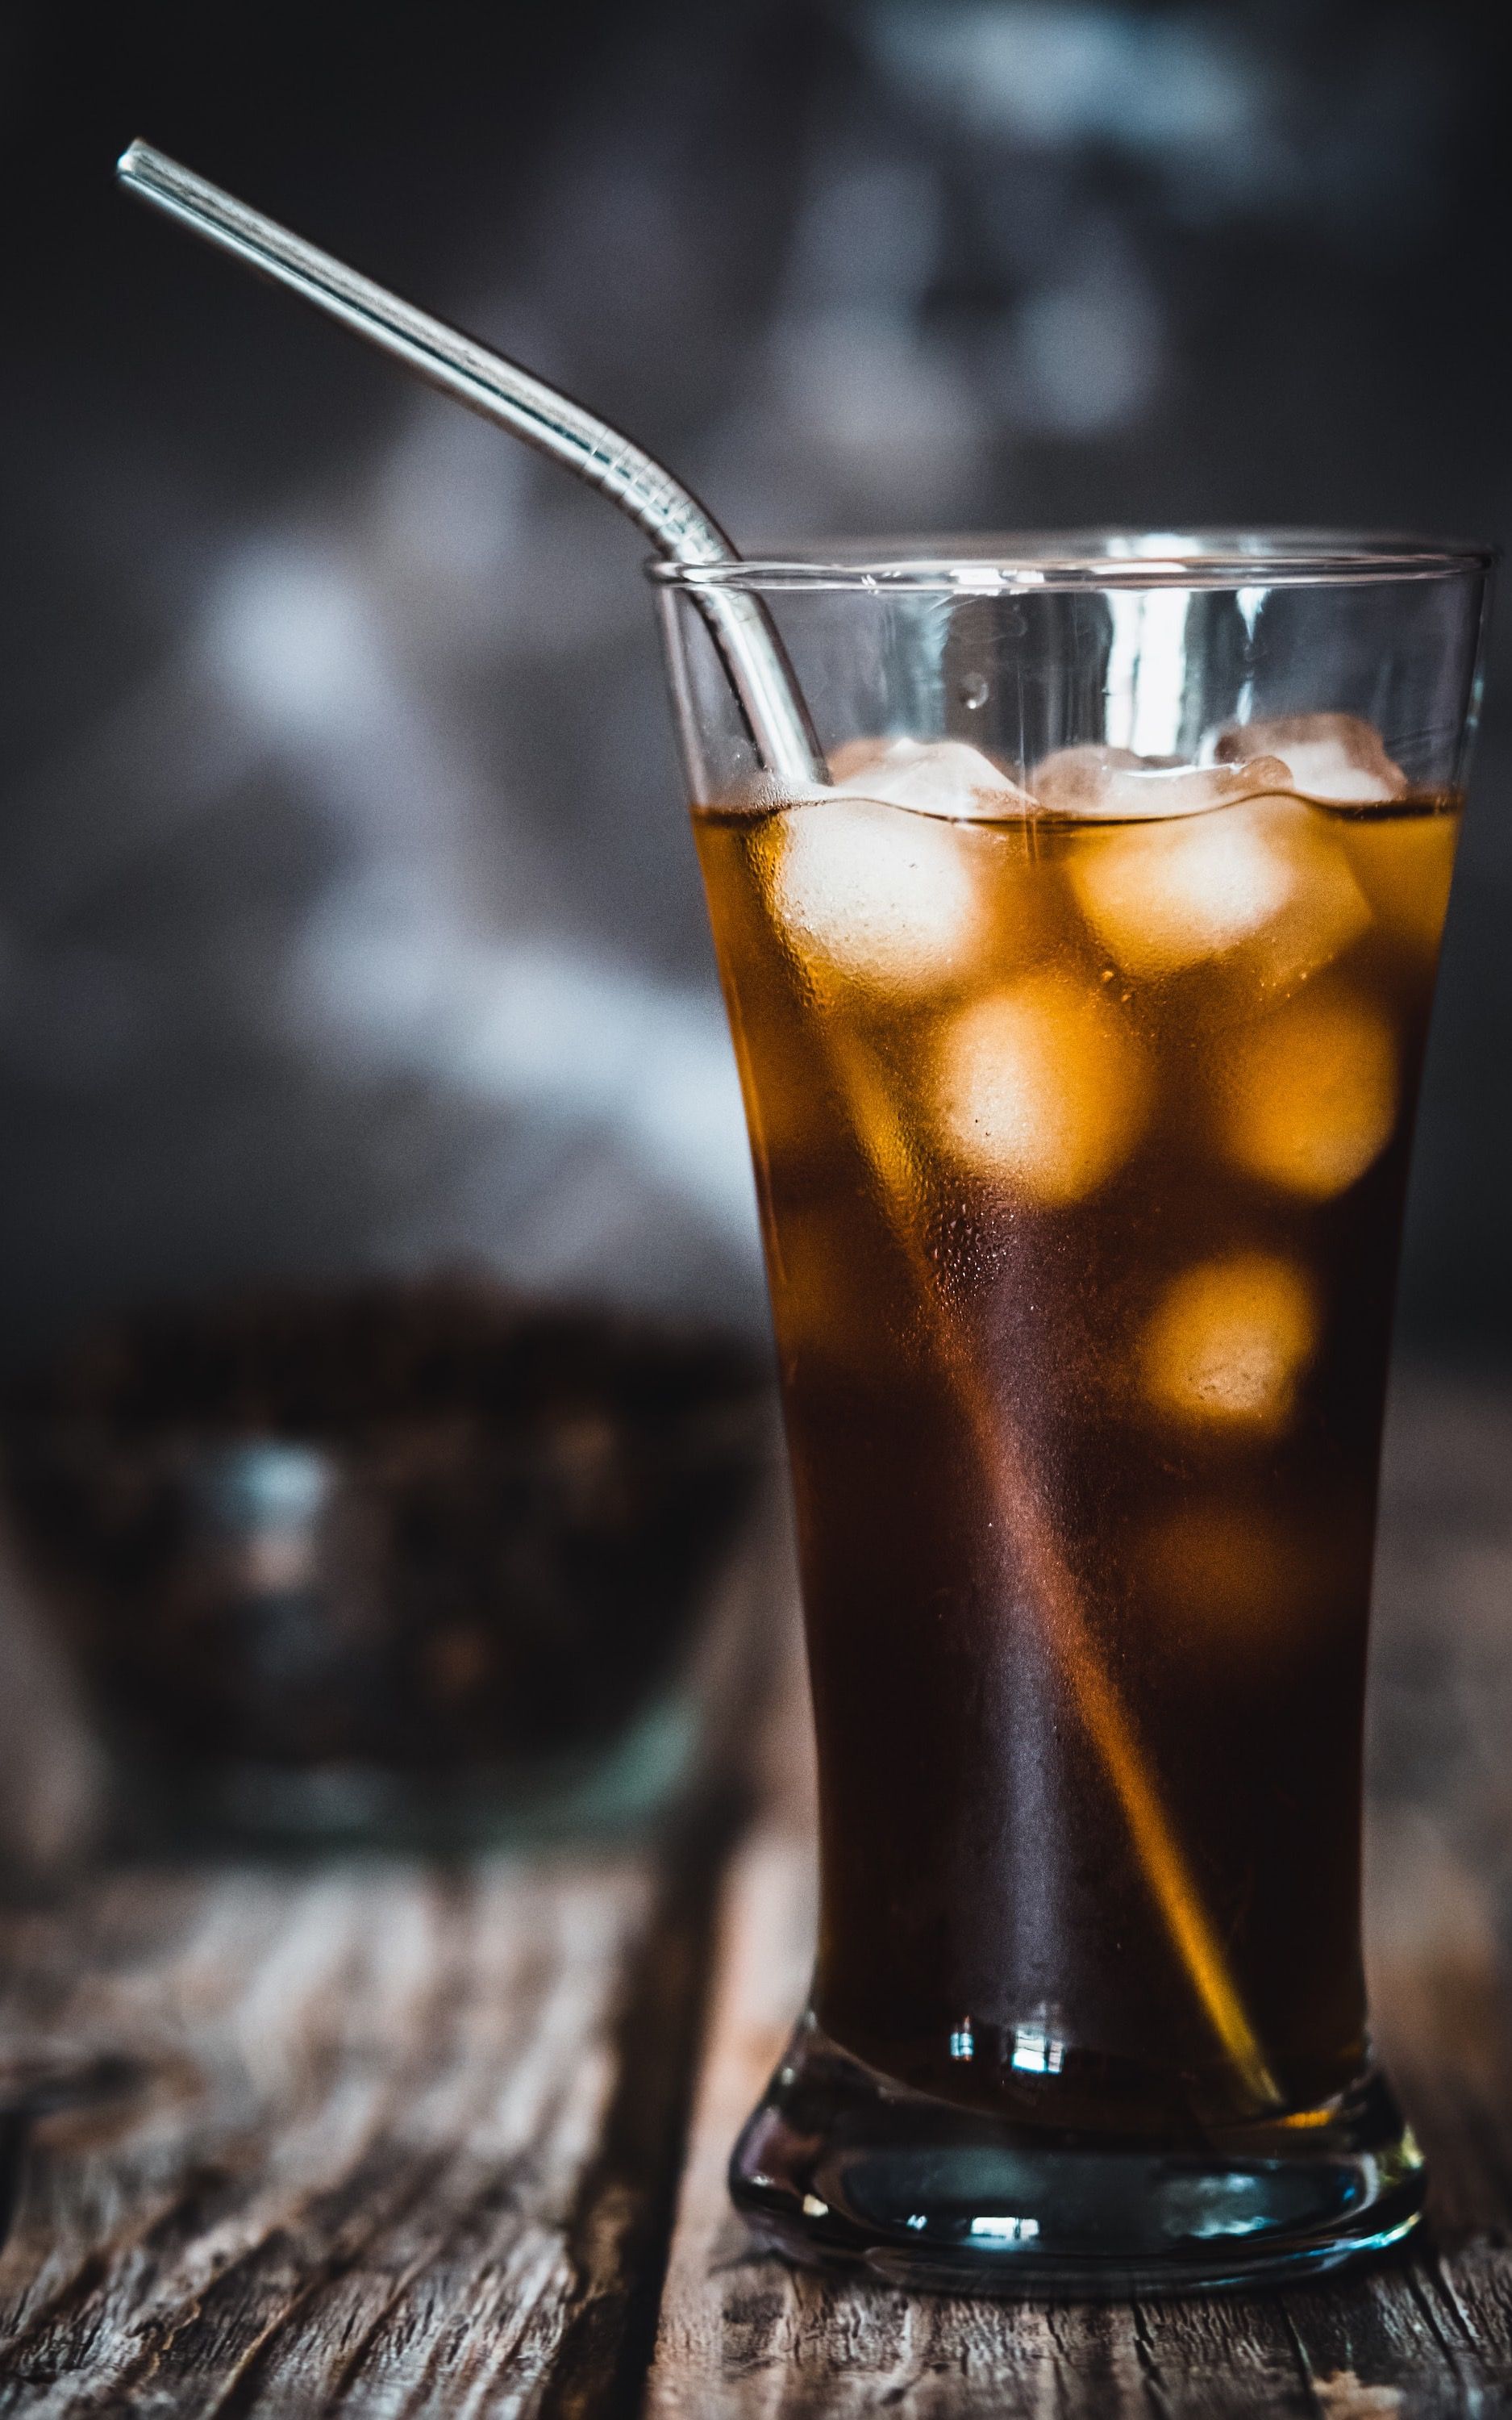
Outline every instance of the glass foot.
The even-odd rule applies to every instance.
[[[1239,2288],[1331,2271],[1366,2258],[1404,2238],[1419,2218],[1426,2186],[1422,2159],[1379,2071],[1369,2071],[1350,2092],[1299,2126],[1295,2118],[1214,2132],[1200,2146],[1173,2149],[1011,2124],[898,2085],[843,2053],[808,2018],[734,2149],[730,2174],[733,2199],[763,2243],[807,2264],[867,2269],[891,2283],[969,2294],[1111,2295]]]

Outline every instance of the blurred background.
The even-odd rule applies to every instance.
[[[241,1280],[486,1265],[508,1280],[764,1329],[750,1180],[636,542],[593,497],[116,195],[111,162],[138,132],[592,400],[677,466],[747,547],[794,535],[1088,523],[1348,522],[1501,537],[1512,514],[1506,406],[1507,65],[1487,12],[1448,0],[732,0],[495,8],[74,11],[13,0],[4,39],[6,642],[0,886],[0,1356],[14,1369],[103,1309]],[[1506,1061],[1512,1039],[1512,616],[1493,646],[1473,814],[1453,910],[1415,1187],[1403,1341],[1415,1357],[1512,1366]]]

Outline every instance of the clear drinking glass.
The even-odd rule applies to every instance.
[[[733,2192],[762,2238],[797,2256],[969,2290],[1199,2286],[1335,2265],[1403,2235],[1422,2205],[1421,2160],[1370,2055],[1358,1921],[1362,1708],[1380,1434],[1410,1136],[1473,715],[1488,556],[1468,546],[1277,534],[991,539],[850,560],[652,568],[758,1177],[798,1522],[821,1792],[822,1924],[810,2006],[733,2155]],[[700,603],[717,586],[765,602],[828,754],[834,787],[797,793],[763,775]]]

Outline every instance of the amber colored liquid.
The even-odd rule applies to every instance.
[[[756,1158],[794,1479],[821,1775],[822,1925],[813,2009],[838,2043],[890,2076],[1010,2117],[1121,2130],[1208,2125],[1256,2106],[1178,1920],[1187,1904],[1281,2107],[1311,2110],[1358,2074],[1365,2054],[1358,1897],[1362,1702],[1379,1443],[1410,1128],[1458,818],[1445,800],[1345,812],[1281,796],[1155,823],[951,823],[847,798],[752,814],[696,810],[696,827]],[[1172,1849],[1166,1885],[1105,1735],[1113,1720]]]

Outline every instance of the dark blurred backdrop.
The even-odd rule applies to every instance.
[[[110,163],[137,132],[580,392],[675,463],[741,538],[1096,522],[1327,521],[1503,535],[1512,513],[1507,389],[1508,84],[1492,12],[1434,0],[1230,0],[1162,8],[1101,0],[661,0],[532,8],[78,8],[13,0],[3,39],[6,265],[4,815],[0,823],[0,1350],[14,1362],[101,1306],[256,1273],[486,1262],[524,1280],[762,1321],[749,1178],[634,539],[594,498],[116,195]],[[1453,912],[1415,1188],[1405,1332],[1415,1351],[1512,1362],[1508,1063],[1512,1057],[1512,615],[1494,642],[1475,802]]]

